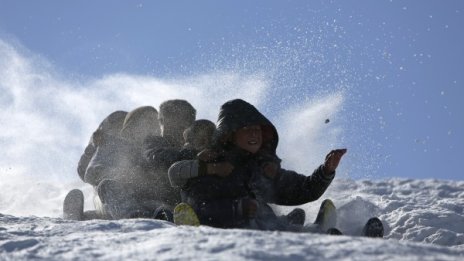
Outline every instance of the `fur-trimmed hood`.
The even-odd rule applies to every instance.
[[[260,151],[265,150],[269,153],[275,155],[279,139],[277,131],[274,125],[250,103],[240,99],[234,99],[236,100],[231,100],[225,103],[221,106],[217,122],[217,128],[213,138],[213,142],[214,146],[221,147],[228,144],[232,135],[239,129],[247,126],[256,125],[260,125],[262,129],[263,144]]]

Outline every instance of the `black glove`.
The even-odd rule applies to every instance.
[[[243,217],[251,218],[255,218],[256,216],[259,205],[257,201],[255,199],[247,198],[243,198],[241,201],[242,213]]]

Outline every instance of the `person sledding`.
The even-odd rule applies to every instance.
[[[333,150],[327,156],[324,164],[318,167],[309,177],[280,167],[280,159],[275,155],[278,142],[278,134],[273,124],[252,105],[242,100],[236,99],[225,103],[221,108],[212,148],[199,154],[199,160],[180,161],[172,165],[169,171],[171,181],[179,177],[190,177],[186,183],[181,185],[183,203],[175,209],[189,212],[190,205],[200,224],[223,228],[250,228],[264,230],[305,231],[305,227],[293,223],[288,219],[279,218],[267,203],[273,203],[278,205],[297,206],[319,199],[328,187],[335,176],[335,171],[342,157],[346,153],[346,149]],[[336,210],[330,200],[325,200],[322,205],[321,212],[316,221],[323,223],[334,216],[334,211],[329,215],[330,210]],[[334,231],[331,227],[321,224],[319,232]],[[304,211],[298,208],[296,218],[304,221]],[[182,219],[182,211],[175,211],[174,216],[175,221],[177,215]]]
[[[84,196],[80,190],[74,189],[67,194],[63,203],[63,215],[64,219],[82,220],[98,218],[109,219],[115,219],[141,217],[156,217],[155,210],[164,205],[157,196],[158,184],[150,170],[146,168],[141,153],[141,147],[146,135],[159,135],[160,130],[157,117],[158,113],[155,108],[148,106],[142,106],[128,113],[122,112],[115,112],[106,118],[94,134],[79,163],[78,172],[83,181],[93,186],[95,191],[94,201],[96,210],[83,212]]]
[[[112,143],[117,138],[122,127],[127,113],[126,111],[115,111],[107,116],[100,124],[97,129],[92,135],[88,144],[79,160],[77,170],[79,176],[82,181],[93,186],[95,191],[94,202],[96,206],[102,206],[97,194],[98,181],[95,179],[96,175],[86,175],[87,168],[95,163],[91,163],[92,160],[97,153],[101,153],[102,147]],[[72,189],[66,196],[63,203],[63,218],[73,220],[82,220],[99,218],[103,218],[103,214],[98,207],[97,210],[89,210],[84,213],[84,196],[81,190],[77,189]],[[108,157],[105,161],[112,161]]]

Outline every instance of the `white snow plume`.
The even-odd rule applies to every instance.
[[[244,74],[228,71],[219,71],[197,75],[164,79],[148,76],[123,74],[123,73],[107,75],[96,79],[79,79],[68,77],[40,57],[31,53],[23,48],[0,39],[0,145],[2,152],[0,159],[0,178],[2,185],[0,192],[0,213],[18,215],[61,216],[61,201],[71,188],[84,188],[86,199],[86,208],[91,208],[91,188],[80,181],[76,170],[78,161],[92,133],[103,119],[112,112],[118,110],[131,110],[142,105],[151,105],[157,108],[162,101],[175,98],[186,99],[198,110],[198,118],[205,118],[215,121],[221,104],[230,99],[241,98],[253,104],[260,110],[271,105],[263,103],[271,91],[272,83],[264,73]],[[294,112],[301,112],[306,123],[307,135],[298,145],[305,153],[298,153],[286,143],[284,138],[281,143],[282,150],[289,159],[288,166],[300,170],[300,165],[307,157],[306,153],[314,153],[319,156],[320,152],[312,149],[321,147],[327,140],[318,140],[327,129],[311,127],[313,122],[320,122],[318,112],[335,113],[343,100],[340,94],[313,100],[306,104],[300,102],[290,109]],[[280,131],[283,138],[287,136],[286,131],[300,124],[301,117],[292,117],[286,119]],[[329,100],[336,103],[329,107]],[[282,116],[291,112],[281,111]],[[290,144],[294,145],[295,140],[290,139]],[[275,115],[277,119],[286,118]],[[307,164],[314,165],[312,160]]]
[[[332,124],[325,124],[328,119],[334,121],[343,103],[344,98],[341,92],[311,100],[304,104],[297,104],[291,107],[286,111],[282,113],[275,122],[280,132],[280,137],[278,150],[278,154],[282,159],[283,166],[310,175],[314,169],[323,163],[325,155],[331,150],[335,148],[342,148],[344,145],[339,143],[339,138],[342,131],[342,127]]]
[[[219,106],[226,101],[233,98],[244,97],[250,102],[259,105],[265,94],[268,84],[261,75],[242,75],[228,72],[214,73],[169,80],[163,80],[147,76],[120,74],[108,75],[100,79],[90,80],[85,82],[69,80],[55,72],[48,63],[39,57],[21,52],[17,48],[6,42],[0,40],[0,121],[1,125],[0,138],[2,153],[0,160],[0,172],[2,187],[0,194],[0,213],[9,213],[17,215],[59,215],[60,204],[67,190],[75,186],[81,186],[76,171],[78,160],[92,133],[103,119],[112,112],[118,110],[130,110],[143,105],[151,105],[157,108],[162,101],[175,98],[187,99],[198,109],[198,118],[207,118],[215,121]]]
[[[68,189],[76,187],[85,189],[86,198],[90,198],[91,188],[80,181],[75,170],[78,159],[91,134],[104,117],[115,110],[129,110],[142,105],[158,106],[161,101],[172,98],[187,98],[198,110],[199,117],[215,120],[220,104],[231,98],[243,97],[261,109],[268,105],[263,103],[272,83],[262,74],[255,75],[221,72],[168,80],[145,76],[121,74],[108,75],[99,79],[82,81],[69,79],[58,73],[45,61],[31,54],[22,52],[10,44],[0,41],[0,146],[2,153],[0,160],[0,260],[49,259],[100,260],[152,259],[167,260],[196,258],[214,260],[295,260],[320,259],[343,260],[351,259],[366,260],[458,260],[463,257],[464,234],[464,186],[463,182],[428,180],[405,180],[365,181],[341,180],[339,175],[320,200],[300,206],[307,212],[306,224],[313,222],[322,199],[331,198],[338,208],[340,229],[348,235],[356,235],[369,216],[378,216],[384,222],[387,241],[348,236],[334,237],[323,235],[235,230],[224,230],[205,227],[196,228],[176,227],[165,222],[153,220],[86,221],[82,222],[65,221],[59,218],[37,218],[30,215],[60,217],[61,203]],[[343,130],[343,125],[333,125],[345,98],[342,92],[294,105],[274,116],[281,137],[279,154],[284,160],[284,166],[309,174],[320,163],[330,148],[343,146],[338,139]],[[283,214],[292,208],[278,207]],[[324,125],[325,117],[331,120],[331,125]]]

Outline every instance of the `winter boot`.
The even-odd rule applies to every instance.
[[[317,225],[320,231],[325,232],[330,228],[334,228],[335,227],[337,222],[336,209],[333,203],[330,199],[325,199],[322,203],[314,224]]]
[[[383,238],[384,232],[384,228],[382,223],[377,217],[373,217],[368,220],[362,231],[362,235],[368,237],[379,238]]]
[[[195,212],[190,205],[189,205],[185,203],[180,203],[174,208],[174,212],[173,216],[174,222],[177,225],[182,225],[199,226],[200,222]]]
[[[165,220],[170,222],[174,222],[174,217],[172,212],[168,209],[164,207],[158,207],[155,211],[153,217],[154,219]]]
[[[98,195],[101,200],[104,214],[107,219],[113,219],[130,218],[131,216],[136,217],[136,213],[132,213],[135,211],[130,211],[129,207],[134,205],[130,201],[130,194],[126,187],[121,183],[114,180],[104,179],[106,180],[101,181],[97,188]]]
[[[343,234],[339,229],[335,228],[330,228],[327,230],[327,234],[332,235],[343,235]]]
[[[306,217],[305,212],[303,209],[299,208],[296,208],[286,215],[286,218],[289,224],[296,225],[304,225],[305,219]]]
[[[66,196],[63,203],[63,217],[64,219],[73,220],[83,220],[84,196],[81,190],[77,189],[72,189]]]

